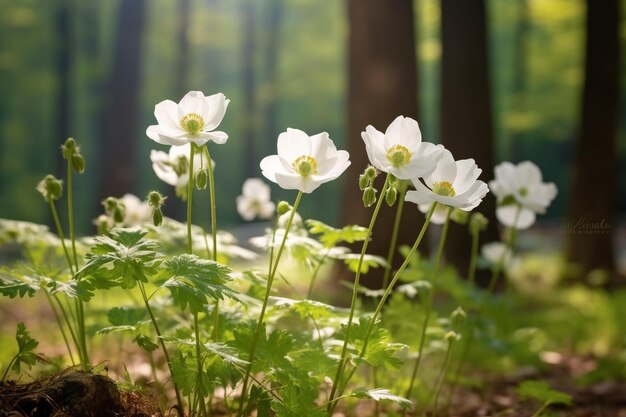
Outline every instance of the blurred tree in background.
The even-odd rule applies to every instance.
[[[360,142],[359,133],[368,123],[384,130],[393,115],[417,116],[425,140],[468,146],[455,151],[457,157],[475,157],[482,166],[485,181],[492,177],[486,155],[491,151],[493,162],[533,160],[542,168],[546,180],[556,181],[560,193],[543,222],[553,226],[558,241],[573,239],[562,219],[571,203],[570,220],[578,215],[573,209],[584,199],[598,204],[588,209],[607,221],[615,234],[626,210],[626,170],[622,169],[626,157],[625,72],[614,72],[612,87],[592,84],[610,81],[585,64],[588,31],[597,26],[613,31],[613,50],[623,51],[626,44],[626,26],[618,9],[591,26],[595,2],[579,0],[484,0],[483,25],[486,40],[486,59],[473,41],[444,24],[440,0],[384,2],[388,7],[376,19],[396,8],[405,8],[397,20],[373,26],[360,39],[354,38],[357,11],[351,1],[287,0],[119,0],[82,2],[70,0],[0,0],[0,196],[0,217],[47,223],[47,210],[33,187],[46,172],[62,176],[58,148],[67,135],[77,138],[87,162],[86,174],[75,180],[79,231],[89,233],[104,194],[131,192],[143,197],[153,188],[173,196],[173,190],[156,179],[149,163],[149,151],[160,147],[145,137],[145,127],[154,122],[153,106],[164,98],[178,101],[187,90],[198,89],[207,94],[222,92],[232,100],[222,127],[231,137],[226,145],[210,147],[216,163],[218,218],[222,228],[240,224],[234,202],[247,175],[261,176],[255,164],[275,149],[276,135],[291,126],[313,134],[326,130],[341,149]],[[455,47],[475,61],[456,70],[479,73],[482,92],[454,111],[466,117],[482,108],[483,114],[470,122],[492,127],[492,133],[453,120],[446,90],[446,53]],[[321,188],[302,206],[303,217],[315,216],[332,224],[341,224],[344,189],[356,192],[355,173],[363,168],[363,158],[354,153],[352,175]],[[402,47],[396,70],[384,73],[379,84],[391,83],[399,73],[413,74],[414,81],[401,81],[404,89],[388,102],[363,101],[360,119],[353,114],[360,87],[365,95],[370,87],[354,83],[389,60],[387,55]],[[580,142],[594,136],[594,145],[582,145],[590,164],[607,170],[593,170],[599,177],[587,176],[599,194],[579,197],[575,178],[588,172],[574,156],[578,129]],[[208,224],[208,195],[197,199],[199,223]],[[583,237],[571,259],[582,259],[594,240]],[[370,48],[369,58],[352,67],[351,53]],[[606,69],[612,52],[601,52],[594,65]],[[616,150],[613,158],[598,146],[601,137]],[[448,3],[475,12],[481,2]],[[589,107],[590,93],[597,92],[606,100]],[[179,210],[170,198],[164,214],[174,216]],[[589,108],[604,110],[605,121],[591,117]],[[376,2],[355,2],[363,15]],[[292,193],[276,189],[275,199],[293,199]],[[609,264],[583,261],[592,268]],[[413,34],[405,29],[412,15]],[[616,126],[616,135],[600,130]],[[605,236],[602,245],[611,245],[613,238]],[[606,87],[616,97],[600,94]],[[611,1],[613,10],[625,1]],[[320,201],[324,202],[325,211],[318,211]],[[445,21],[448,1],[443,0]],[[484,147],[491,135],[493,146]],[[452,85],[454,95],[462,87]]]

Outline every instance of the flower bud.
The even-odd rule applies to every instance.
[[[370,182],[373,181],[378,174],[376,168],[370,165],[371,166],[368,166],[364,172],[364,175]]]
[[[153,224],[156,226],[160,226],[162,223],[163,219],[163,215],[161,210],[160,207],[156,207],[153,212]]]
[[[363,174],[359,176],[359,189],[363,191],[364,190],[367,188],[370,182],[370,181],[366,175],[364,174]]]
[[[113,225],[113,220],[108,216],[104,214],[99,215],[94,221],[95,226],[96,225],[98,235],[99,234],[106,234],[114,224]]]
[[[467,315],[465,311],[460,307],[458,307],[451,313],[450,320],[451,324],[453,328],[458,329],[462,327],[465,323],[467,319]]]
[[[390,173],[388,175],[388,181],[391,187],[397,184],[400,180],[394,175]]]
[[[121,206],[117,206],[119,207],[116,207],[112,214],[113,218],[116,223],[121,223],[124,221],[125,207]]]
[[[71,163],[73,168],[77,173],[81,174],[84,172],[85,168],[85,161],[82,155],[77,153],[71,156]]]
[[[365,206],[365,207],[369,207],[373,205],[376,201],[376,190],[372,187],[370,186],[364,190],[363,197],[363,202]]]
[[[290,204],[285,201],[282,201],[278,203],[277,208],[277,214],[279,215],[283,215],[285,214],[291,210],[291,208]]]
[[[162,194],[157,191],[151,191],[148,196],[148,204],[153,207],[158,208],[162,207],[167,197],[163,196]]]
[[[208,173],[206,169],[202,169],[197,172],[197,173],[195,177],[195,183],[196,189],[201,190],[206,189],[208,181]]]
[[[116,198],[112,197],[108,197],[101,202],[105,209],[105,212],[110,213],[112,213],[115,209],[118,204],[118,200]]]
[[[114,197],[109,197],[102,201],[102,203],[105,209],[106,214],[113,218],[116,223],[122,223],[124,219],[125,215],[125,205],[118,199]]]
[[[485,230],[489,222],[487,218],[482,214],[478,212],[474,212],[470,217],[469,222],[469,229],[471,234],[479,234],[480,232]]]
[[[38,184],[36,188],[38,192],[40,192],[46,201],[49,202],[61,198],[63,191],[63,182],[52,175],[46,175]]]
[[[451,344],[459,340],[460,340],[460,334],[457,333],[453,331],[448,331],[444,337],[447,342]]]
[[[71,137],[66,139],[65,143],[61,146],[62,154],[64,159],[69,160],[73,157],[72,156],[78,152],[78,149],[74,138],[71,138]]]
[[[398,193],[396,188],[394,187],[390,187],[387,191],[385,198],[386,202],[389,207],[393,206],[396,202]]]
[[[455,208],[451,211],[450,218],[451,220],[458,224],[464,225],[468,223],[469,217],[469,213],[463,210],[457,209],[459,208]]]

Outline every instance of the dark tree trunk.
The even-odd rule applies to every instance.
[[[243,131],[244,153],[244,174],[246,178],[252,177],[257,175],[257,162],[255,138],[256,121],[255,114],[256,105],[255,100],[256,96],[254,56],[256,44],[255,43],[255,3],[251,1],[242,2],[242,20],[243,42],[242,52],[243,98]]]
[[[125,0],[120,3],[117,22],[117,38],[115,44],[113,62],[107,90],[109,94],[104,119],[104,136],[101,149],[100,190],[100,197],[104,198],[108,196],[120,196],[127,192],[133,191],[137,171],[135,165],[136,143],[143,135],[138,126],[139,83],[141,55],[141,36],[144,26],[145,0]]]
[[[493,138],[487,45],[485,4],[483,0],[441,0],[441,27],[443,51],[441,65],[441,130],[442,142],[452,153],[455,159],[473,158],[483,171],[480,179],[487,181],[493,177]],[[461,276],[465,276],[469,262],[471,242],[467,227],[451,224],[446,249],[447,262],[457,268]],[[495,200],[489,193],[478,209],[490,219],[490,227],[481,236],[482,241],[497,240],[497,224],[495,218]],[[477,276],[477,281],[483,284],[486,277]]]
[[[389,124],[399,115],[417,119],[418,109],[416,56],[413,2],[404,0],[350,0],[348,4],[349,28],[349,48],[348,125],[348,149],[353,163],[344,175],[343,223],[368,226],[373,210],[362,205],[362,193],[358,187],[358,176],[369,164],[361,134],[369,124],[384,132]],[[389,209],[384,202],[367,252],[386,257],[393,227],[395,207]],[[413,204],[406,204],[398,244],[412,244],[418,233],[424,217]],[[380,287],[383,270],[372,270],[362,278],[363,284],[369,287]],[[352,280],[353,274],[345,272],[338,274],[338,279]],[[396,256],[396,261],[403,261]],[[378,190],[383,184],[378,184]]]
[[[279,133],[277,128],[278,106],[278,92],[277,71],[280,47],[280,30],[282,19],[283,7],[282,0],[272,0],[268,6],[268,14],[267,25],[268,29],[267,44],[265,55],[265,84],[266,90],[264,115],[265,131],[264,144],[261,148],[265,156],[275,153],[276,149],[276,139]]]
[[[579,267],[578,277],[582,278],[587,273],[595,269],[602,269],[608,271],[611,277],[615,276],[615,259],[613,243],[615,224],[614,210],[616,187],[616,146],[619,91],[619,25],[620,13],[619,0],[592,1],[588,0],[586,26],[587,30],[586,45],[585,74],[580,131],[575,144],[575,152],[568,217],[567,242],[566,253],[568,259]],[[592,223],[598,223],[598,228],[586,229]]]

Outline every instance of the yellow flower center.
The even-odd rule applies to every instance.
[[[196,113],[189,113],[184,116],[180,121],[181,127],[186,131],[191,134],[196,134],[201,131],[204,125],[204,121],[202,117]]]
[[[435,194],[448,197],[453,197],[456,193],[450,182],[444,181],[440,181],[442,182],[435,182],[434,181],[432,190]]]
[[[301,176],[306,177],[312,174],[317,174],[317,169],[318,165],[316,159],[308,155],[304,155],[297,158],[292,164],[293,169]]]
[[[394,167],[398,168],[405,165],[409,163],[411,156],[409,150],[405,147],[401,145],[395,145],[388,149],[386,156],[389,161]]]

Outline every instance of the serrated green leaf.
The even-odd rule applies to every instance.
[[[150,337],[149,337],[141,333],[136,336],[134,340],[137,344],[137,345],[143,349],[147,352],[152,352],[158,349],[158,345],[151,340]]]
[[[80,278],[91,276],[96,287],[105,289],[115,286],[120,286],[127,289],[134,287],[138,281],[147,282],[149,277],[156,274],[156,267],[160,262],[157,258],[155,249],[158,245],[157,241],[143,239],[146,232],[135,229],[112,229],[107,236],[98,236],[95,243],[86,255],[87,262],[76,275]]]
[[[2,268],[0,271],[0,294],[13,298],[17,296],[23,298],[24,296],[33,297],[36,292],[41,288],[41,278],[37,276],[29,276],[18,272],[18,271]]]
[[[18,353],[15,357],[15,359],[11,368],[14,372],[20,374],[22,365],[25,365],[29,368],[35,364],[38,359],[38,355],[34,353],[34,351],[40,343],[31,337],[23,322],[19,322],[16,331],[16,341],[18,345]]]
[[[140,324],[144,324],[147,318],[147,313],[145,309],[134,308],[130,307],[113,307],[108,311],[107,316],[109,323],[115,326],[128,325],[136,326]]]
[[[228,297],[239,301],[238,293],[225,285],[230,279],[230,269],[224,265],[189,254],[181,254],[164,263],[166,280],[161,286],[170,290],[175,304],[183,310],[189,308],[193,314],[205,311],[210,300],[221,300]]]
[[[248,366],[249,362],[239,357],[237,350],[227,344],[215,342],[206,344],[204,346],[209,352],[219,357],[225,361],[234,365],[242,367]]]
[[[357,388],[349,395],[356,398],[365,399],[371,399],[377,401],[387,400],[399,404],[402,409],[409,409],[414,405],[411,401],[403,397],[398,396],[390,393],[389,390],[380,388],[372,389],[368,390],[364,388]]]
[[[86,302],[90,301],[94,294],[95,287],[91,281],[86,279],[78,281],[74,280],[67,282],[58,281],[58,280],[49,279],[46,284],[50,294],[62,294],[69,298],[77,298]]]
[[[302,318],[311,318],[316,321],[322,318],[327,318],[333,316],[337,309],[333,306],[313,300],[297,300],[281,297],[271,297],[271,302],[273,303],[273,307],[278,308],[286,308],[297,313]]]
[[[387,263],[385,259],[379,256],[369,254],[365,254],[365,255],[361,264],[361,274],[367,274],[370,268],[387,267]],[[349,254],[341,255],[340,257],[352,272],[356,273],[359,267],[360,254],[355,254],[351,253]]]
[[[531,380],[522,382],[517,388],[516,390],[522,398],[531,398],[547,404],[558,404],[571,405],[572,398],[569,394],[559,391],[553,389],[544,381]]]
[[[310,219],[306,221],[310,233],[315,234],[320,234],[319,241],[327,248],[331,248],[342,242],[352,243],[365,240],[367,236],[367,228],[354,225],[349,225],[339,229],[334,228],[324,223],[317,220]]]

